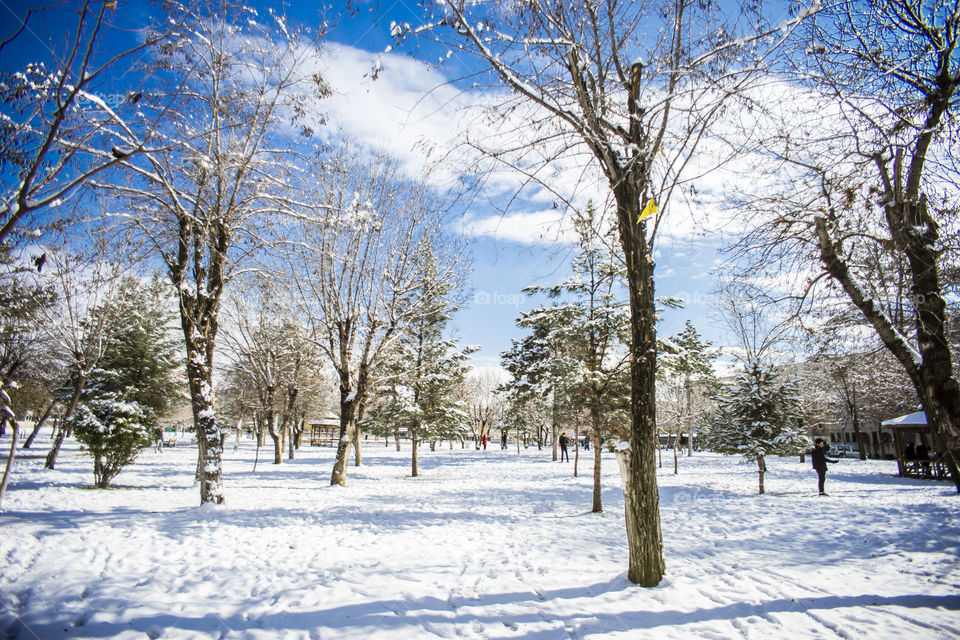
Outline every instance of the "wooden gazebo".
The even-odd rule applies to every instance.
[[[949,471],[942,452],[936,451],[933,445],[936,441],[934,437],[933,426],[928,424],[925,413],[921,411],[884,421],[882,427],[889,430],[893,433],[895,453],[898,464],[898,474],[902,477],[909,477],[925,479],[944,480],[949,480]],[[905,448],[907,443],[923,444],[931,452],[926,458],[908,457]]]
[[[340,422],[339,416],[330,414],[321,418],[310,421],[310,446],[336,446],[339,438]]]

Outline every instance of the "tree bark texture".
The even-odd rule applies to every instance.
[[[593,443],[594,449],[593,456],[594,460],[593,483],[593,499],[592,512],[599,513],[603,511],[602,502],[601,466],[602,454],[602,436],[599,429],[599,411],[595,410],[597,417],[594,421]]]
[[[224,500],[222,481],[222,449],[219,425],[216,420],[211,380],[211,367],[206,366],[208,362],[212,362],[212,353],[206,356],[188,346],[188,359],[187,368],[194,421],[198,444],[198,475],[201,504],[222,504]]]
[[[627,180],[615,188],[621,241],[626,264],[631,315],[631,420],[629,468],[630,481],[624,483],[625,515],[629,550],[628,579],[642,586],[658,585],[665,571],[662,543],[655,455],[657,441],[655,391],[656,356],[654,266],[650,248],[646,240],[645,223],[636,223],[640,213],[640,195]]]
[[[906,202],[903,207],[909,210],[898,214],[888,213],[895,241],[908,243],[906,250],[911,265],[917,317],[917,350],[913,349],[903,335],[899,333],[877,304],[862,291],[842,256],[842,248],[832,239],[827,219],[820,217],[815,220],[821,260],[826,270],[841,286],[853,304],[858,308],[888,349],[900,363],[911,380],[922,402],[929,423],[934,425],[938,443],[946,454],[945,458],[955,485],[960,493],[960,471],[957,467],[955,452],[960,448],[960,389],[953,374],[952,357],[946,336],[945,303],[942,297],[934,252],[937,226],[925,214],[926,234],[897,233],[900,225],[894,218],[907,215],[912,219],[915,215]]]
[[[335,462],[331,476],[331,485],[346,486],[347,471],[349,460],[351,444],[351,437],[354,432],[354,425],[357,406],[356,395],[345,387],[341,387],[340,422],[339,437]]]

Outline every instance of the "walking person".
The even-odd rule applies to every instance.
[[[565,433],[561,433],[559,437],[559,443],[561,451],[561,462],[565,460],[569,462],[569,458],[568,447],[569,441]]]
[[[825,491],[825,478],[827,470],[827,462],[836,463],[840,460],[827,458],[826,454],[828,449],[824,440],[816,437],[814,449],[808,452],[811,457],[813,469],[817,470],[819,495],[824,496],[828,495]]]
[[[506,450],[508,445],[508,435],[506,431],[502,431],[501,436],[501,448],[502,450]]]

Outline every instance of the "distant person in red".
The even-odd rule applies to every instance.
[[[825,491],[825,478],[827,470],[827,463],[837,463],[838,459],[829,459],[826,455],[828,449],[824,440],[816,437],[814,449],[808,452],[811,456],[813,468],[817,471],[819,482],[818,481],[819,495],[824,496],[828,495]]]
[[[487,443],[488,439],[486,435],[484,435],[482,439],[482,446],[485,451],[487,447]]]
[[[569,441],[565,433],[561,433],[559,439],[559,443],[561,450],[561,463],[565,458],[568,462],[569,458],[568,447]]]

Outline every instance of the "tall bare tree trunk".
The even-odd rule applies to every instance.
[[[419,475],[418,464],[418,457],[419,439],[415,436],[411,437],[412,445],[411,468],[411,473],[412,477],[416,477]]]
[[[759,494],[765,494],[764,479],[766,467],[765,466],[765,461],[763,457],[759,457],[757,460],[758,468],[759,490]]]
[[[29,449],[45,423],[53,409],[57,401],[55,399],[50,402],[42,415],[35,424],[33,429],[24,443],[23,448],[25,449]]]
[[[0,506],[2,506],[3,498],[7,489],[13,466],[16,454],[16,447],[19,435],[19,423],[14,419],[8,419],[4,417],[2,422],[11,424],[12,434],[9,453],[0,485]]]
[[[624,482],[625,516],[629,551],[628,580],[642,586],[654,586],[660,583],[665,571],[662,543],[655,455],[657,438],[655,392],[656,352],[654,278],[654,265],[651,247],[647,244],[645,223],[639,222],[641,194],[627,177],[614,190],[617,203],[620,236],[626,265],[631,317],[631,421],[629,467],[629,481]],[[646,172],[637,168],[641,176]]]
[[[72,416],[78,406],[85,382],[86,376],[81,373],[78,373],[73,395],[67,409],[58,426],[53,446],[46,456],[45,464],[45,468],[54,470],[60,449],[65,438],[67,430],[66,423],[68,419]]]
[[[674,475],[678,475],[678,449],[680,445],[680,433],[677,433],[674,438],[673,443],[673,453],[674,469],[673,471]]]
[[[354,466],[358,467],[362,465],[361,438],[362,433],[359,426],[355,421],[354,426],[353,442],[354,454]]]
[[[602,437],[600,433],[598,424],[599,420],[595,420],[593,439],[594,449],[593,456],[594,460],[593,481],[593,497],[592,512],[599,513],[603,511],[602,502],[601,468],[602,452]]]

